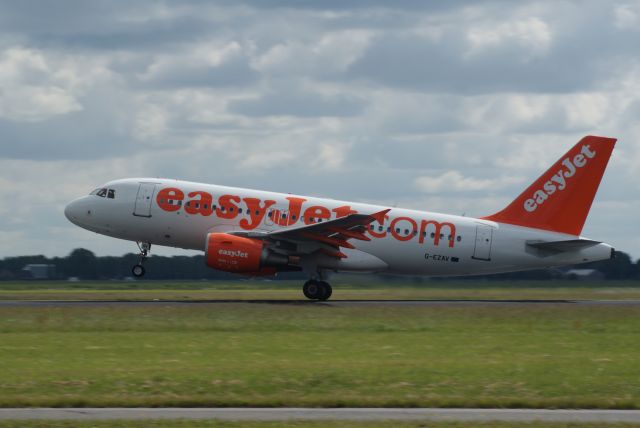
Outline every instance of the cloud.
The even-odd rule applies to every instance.
[[[458,171],[448,171],[436,177],[424,176],[415,178],[415,184],[418,189],[426,193],[439,193],[472,192],[483,191],[494,192],[515,183],[519,183],[523,180],[518,177],[486,178],[480,178],[466,177]]]
[[[0,53],[0,118],[29,122],[39,121],[49,117],[81,110],[82,107],[74,93],[72,85],[68,84],[68,73],[73,71],[54,68],[53,64],[38,51],[15,47]]]
[[[258,98],[233,100],[229,104],[229,112],[249,116],[286,116],[309,117],[334,116],[352,116],[360,114],[364,107],[364,101],[356,97],[338,94],[334,95],[325,95],[313,92],[284,89],[284,92],[269,92]]]
[[[220,45],[216,43],[199,45],[189,51],[175,55],[158,55],[139,77],[140,82],[151,87],[188,87],[211,86],[238,86],[250,84],[257,79],[257,74],[251,67],[243,47],[238,43],[234,41]]]

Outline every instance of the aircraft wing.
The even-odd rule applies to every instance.
[[[364,234],[371,223],[376,222],[383,223],[385,215],[392,209],[386,209],[372,214],[352,214],[329,221],[316,223],[270,232],[236,232],[235,234],[272,242],[271,249],[285,254],[298,256],[320,251],[329,256],[339,258],[347,258],[340,248],[354,248],[350,240],[370,241],[372,239]]]

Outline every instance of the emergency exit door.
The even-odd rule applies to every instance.
[[[151,206],[153,198],[155,192],[155,188],[156,184],[152,183],[140,183],[137,194],[133,215],[143,217],[151,217]]]
[[[492,237],[493,229],[491,226],[478,224],[476,227],[476,233],[475,246],[474,250],[473,259],[487,261],[491,260],[491,253]]]

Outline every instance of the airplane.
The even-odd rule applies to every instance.
[[[111,181],[65,206],[64,215],[76,225],[99,234],[137,242],[141,260],[131,269],[135,278],[145,275],[144,264],[152,245],[166,246],[204,251],[206,263],[210,268],[250,276],[269,276],[285,271],[303,271],[309,278],[302,287],[303,295],[312,300],[327,300],[333,292],[327,278],[335,272],[377,273],[434,276],[457,276],[487,274],[555,267],[609,259],[614,257],[616,251],[610,245],[581,236],[581,232],[617,139],[587,135],[564,155],[505,208],[495,214],[477,218],[327,199],[167,179],[133,178]]]

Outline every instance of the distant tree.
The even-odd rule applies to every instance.
[[[131,267],[139,261],[138,254],[129,253],[122,256],[114,256],[96,257],[94,253],[86,249],[80,248],[74,250],[66,257],[48,258],[42,255],[10,257],[0,260],[0,280],[20,278],[25,264],[55,264],[58,278],[78,277],[82,279],[120,279],[131,276]],[[146,262],[146,279],[188,280],[201,279],[213,279],[236,280],[245,277],[207,268],[204,255],[170,257],[153,255]],[[603,273],[606,279],[640,279],[640,260],[634,263],[628,254],[618,251],[614,259],[579,265],[575,267],[597,269]],[[465,277],[470,280],[544,280],[562,277],[562,269],[541,269],[529,271],[479,276]],[[408,281],[421,282],[422,278],[418,278],[384,275],[380,277],[386,281]],[[304,274],[300,272],[286,272],[278,275],[276,279],[304,279]],[[442,279],[431,279],[431,281],[446,280]],[[450,278],[457,281],[462,278]]]
[[[617,251],[614,258],[607,260],[591,263],[579,266],[581,268],[590,268],[598,270],[602,272],[606,279],[634,279],[638,278],[638,266],[632,262],[631,257],[626,253],[621,251]]]
[[[72,251],[66,259],[66,262],[64,267],[64,271],[67,276],[76,276],[82,279],[98,279],[98,263],[95,254],[89,250],[81,248],[79,248]]]

